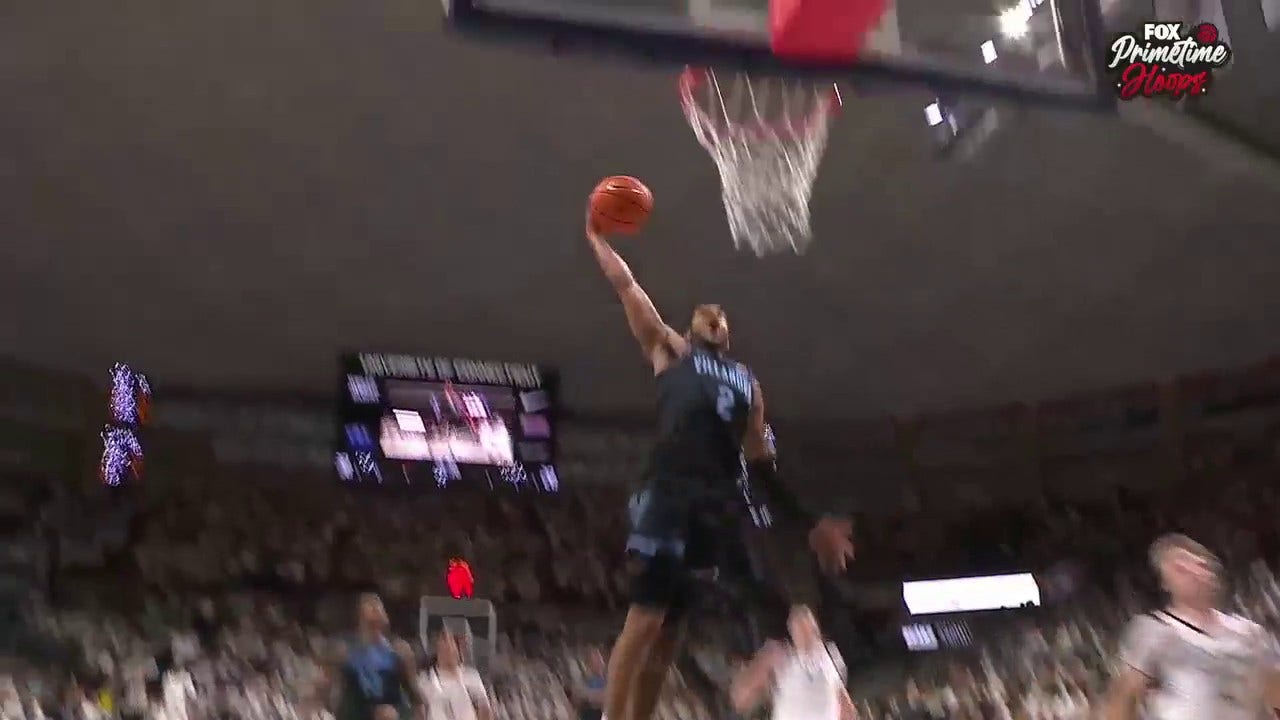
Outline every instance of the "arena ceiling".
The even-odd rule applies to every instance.
[[[597,177],[621,171],[647,179],[659,207],[647,235],[620,245],[663,312],[679,327],[695,302],[719,301],[732,313],[738,354],[758,370],[779,415],[855,416],[1031,399],[1253,361],[1278,350],[1280,197],[1269,190],[1116,118],[1029,111],[966,165],[937,163],[921,132],[921,93],[853,100],[835,128],[814,201],[817,242],[807,256],[760,259],[734,254],[725,226],[714,169],[683,124],[668,73],[458,43],[441,32],[437,4],[418,0],[205,2],[51,0],[9,4],[0,35],[0,219],[6,250],[0,269],[0,355],[96,374],[114,360],[129,360],[164,383],[216,388],[269,388],[321,394],[333,389],[339,349],[391,350],[544,362],[562,369],[567,404],[588,411],[626,412],[650,406],[646,369],[580,235],[582,199]]]

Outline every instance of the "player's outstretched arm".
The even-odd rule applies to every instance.
[[[683,339],[664,322],[647,294],[636,281],[629,266],[593,227],[589,212],[586,227],[586,235],[601,270],[614,289],[622,303],[631,332],[647,357],[654,361],[657,371],[658,358],[672,352],[681,355]]]
[[[753,383],[752,401],[746,434],[743,440],[743,451],[750,483],[763,488],[771,506],[787,521],[810,528],[809,543],[824,570],[832,573],[843,572],[854,553],[852,541],[852,522],[846,519],[820,515],[807,509],[797,494],[780,479],[776,466],[774,449],[767,435],[763,394],[758,381]]]

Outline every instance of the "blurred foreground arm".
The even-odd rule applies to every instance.
[[[756,655],[734,678],[730,690],[730,699],[734,711],[741,715],[746,715],[756,708],[768,695],[775,671],[787,652],[784,645],[776,641],[768,641]]]

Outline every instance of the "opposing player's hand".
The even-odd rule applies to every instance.
[[[820,567],[830,575],[846,571],[848,562],[854,558],[855,553],[852,538],[853,529],[851,520],[825,517],[809,532],[808,539],[810,547],[817,557]]]

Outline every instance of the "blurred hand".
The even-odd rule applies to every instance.
[[[766,658],[772,661],[776,661],[786,655],[788,651],[788,646],[783,642],[771,639],[765,642],[761,650],[761,655]]]
[[[855,553],[852,537],[852,520],[825,517],[809,532],[808,539],[810,548],[814,552],[823,571],[829,574],[843,573],[846,569],[848,561],[854,559]]]

